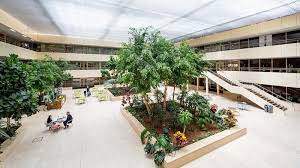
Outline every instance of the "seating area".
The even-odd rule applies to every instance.
[[[300,0],[162,0],[0,0],[0,168],[300,168]]]
[[[105,90],[103,89],[105,88],[98,88],[96,87],[92,89],[92,95],[98,99],[98,101],[105,101],[109,100],[109,99]]]
[[[86,100],[86,96],[84,95],[83,90],[75,90],[74,92],[74,96],[76,104],[80,105],[81,104],[85,104]]]

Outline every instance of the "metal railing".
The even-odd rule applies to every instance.
[[[239,70],[231,68],[219,68],[219,70],[224,71],[243,71],[260,72],[272,72],[289,73],[300,73],[300,68],[280,68],[264,67],[240,67],[240,69]]]
[[[291,101],[286,98],[285,98],[282,96],[264,87],[258,84],[254,83],[244,82],[240,82],[243,84],[253,85],[254,86],[262,90],[275,97],[279,99],[281,99],[289,103],[293,103]]]
[[[208,71],[216,76],[229,84],[235,86],[239,86],[237,84],[228,79],[214,71],[209,69]]]

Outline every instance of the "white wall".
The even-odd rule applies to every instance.
[[[61,58],[67,61],[108,61],[110,57],[110,55],[98,54],[90,54],[70,53],[65,53],[45,52],[37,52],[27,49],[10,44],[2,42],[0,42],[0,56],[8,56],[8,55],[13,53],[19,55],[19,58],[26,59],[40,59],[44,58],[45,55],[47,55],[53,58],[53,59],[57,60]]]
[[[237,71],[221,71],[227,76],[229,76],[237,80],[245,82],[255,83],[269,85],[273,85],[287,87],[291,87],[300,88],[300,74],[298,73],[286,73],[266,72],[255,72]]]
[[[300,43],[290,43],[292,44],[287,44],[270,46],[251,48],[241,49],[224,51],[210,52],[205,54],[205,58],[208,60],[224,60],[245,59],[249,59],[270,58],[276,58],[295,57],[299,57],[300,55]]]
[[[6,43],[2,42],[0,42],[0,56],[8,56],[10,54],[16,54],[20,57],[18,58],[27,59],[37,59],[38,57],[37,58],[37,53],[34,51],[33,51],[23,48]]]
[[[97,77],[101,77],[101,73],[100,70],[69,70],[66,72],[69,72],[72,76],[74,78],[82,78]]]
[[[108,61],[110,57],[110,55],[98,54],[89,54],[71,53],[65,53],[47,52],[37,52],[39,58],[43,58],[46,54],[47,55],[51,57],[56,60],[60,59],[60,58],[65,60],[68,61]]]

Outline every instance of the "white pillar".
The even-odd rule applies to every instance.
[[[207,96],[209,91],[208,82],[208,78],[206,76],[206,94]]]
[[[220,85],[217,84],[217,95],[221,94],[220,93]]]
[[[199,91],[199,78],[197,76],[197,91]]]

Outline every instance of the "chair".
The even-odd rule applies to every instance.
[[[73,119],[67,122],[67,129],[69,126],[70,125],[74,126],[73,125]]]
[[[85,97],[82,96],[76,99],[76,104],[84,104],[86,100]]]
[[[45,122],[45,126],[47,127],[51,127],[52,123],[49,123]]]

